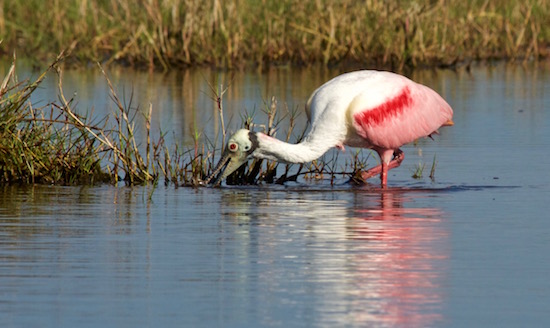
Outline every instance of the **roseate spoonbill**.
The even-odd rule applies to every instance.
[[[291,144],[281,141],[262,133],[241,129],[229,138],[226,149],[214,171],[204,182],[209,183],[213,177],[221,171],[214,183],[217,184],[252,157],[288,163],[305,163],[316,159],[333,147],[343,149],[345,145],[373,149],[380,156],[381,164],[362,173],[364,180],[380,174],[381,186],[386,188],[388,170],[399,166],[405,156],[399,147],[422,137],[430,136],[442,126],[453,125],[453,111],[446,101],[437,93],[428,87],[417,83],[403,76],[390,72],[370,70],[361,70],[340,75],[325,83],[312,93],[306,105],[306,111],[311,125],[308,133],[299,144]]]

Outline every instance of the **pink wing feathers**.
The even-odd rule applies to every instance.
[[[368,90],[361,94],[359,100],[353,102],[353,125],[358,135],[365,139],[373,146],[388,149],[396,149],[419,138],[430,135],[443,125],[447,124],[451,120],[453,113],[451,107],[433,90],[410,80],[403,78],[399,86],[394,87],[395,92],[383,99],[381,103],[374,105],[369,101],[360,101],[367,98],[380,97],[380,94],[369,94]]]

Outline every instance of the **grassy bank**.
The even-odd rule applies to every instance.
[[[80,0],[12,0],[0,2],[0,38],[4,39],[3,49],[16,50],[19,55],[43,60],[66,48],[73,48],[73,62],[83,64],[101,62],[105,65],[114,62],[145,67],[164,68],[207,64],[221,67],[262,66],[271,64],[352,63],[397,69],[414,66],[451,65],[464,61],[495,58],[518,59],[546,57],[550,55],[550,2],[546,0],[439,0],[401,1],[397,0],[339,1],[289,0],[274,1],[262,0],[122,0],[102,1]]]

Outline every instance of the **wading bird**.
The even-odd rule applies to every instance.
[[[373,149],[380,156],[381,164],[362,173],[362,179],[367,179],[380,174],[381,186],[386,188],[388,170],[399,166],[404,158],[404,153],[398,148],[421,137],[432,136],[442,126],[453,125],[453,111],[446,101],[437,93],[428,87],[417,83],[403,76],[389,72],[370,70],[364,70],[342,74],[325,83],[312,93],[306,105],[306,111],[311,125],[308,133],[299,144],[289,144],[262,133],[241,129],[229,138],[226,149],[214,171],[204,182],[208,183],[221,171],[214,183],[217,184],[237,169],[250,158],[257,158],[289,163],[305,163],[316,159],[333,147],[342,149],[346,146]]]

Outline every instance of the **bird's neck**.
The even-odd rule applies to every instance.
[[[312,161],[320,157],[334,145],[322,142],[319,142],[307,137],[301,142],[297,144],[290,144],[274,138],[262,133],[256,133],[259,145],[254,153],[254,157],[287,163],[304,163]]]

